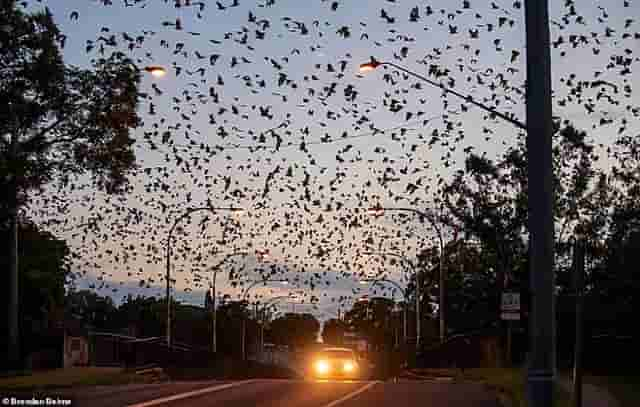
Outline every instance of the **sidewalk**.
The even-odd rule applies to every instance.
[[[618,401],[604,388],[583,382],[582,387],[582,393],[583,403],[582,407],[621,407]],[[572,382],[570,377],[560,376],[557,384],[570,394],[572,390]]]

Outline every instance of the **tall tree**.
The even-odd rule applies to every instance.
[[[393,300],[382,297],[376,297],[365,300],[356,301],[353,306],[345,315],[345,322],[353,329],[357,332],[366,337],[371,344],[376,347],[381,347],[393,343],[393,314],[394,304]]]
[[[65,241],[57,239],[49,233],[41,230],[32,222],[21,222],[19,232],[19,238],[22,243],[20,247],[20,257],[26,259],[20,263],[20,311],[19,324],[25,330],[25,335],[22,341],[25,354],[33,349],[31,345],[55,323],[61,316],[64,302],[65,286],[71,276],[69,267],[70,251]],[[0,339],[4,350],[6,347],[7,331],[6,314],[0,315]],[[2,308],[6,309],[6,302],[8,298],[7,285],[2,285],[0,296],[2,303]],[[0,233],[0,244],[6,248],[8,238],[6,229]],[[8,269],[8,258],[0,255],[0,270]]]
[[[315,343],[318,334],[320,330],[320,323],[313,315],[305,313],[301,314],[295,313],[287,313],[271,322],[271,328],[270,333],[274,343],[278,344],[287,345],[293,347],[302,347]]]
[[[3,28],[0,38],[0,99],[4,101],[0,107],[0,176],[6,183],[3,206],[7,213],[9,234],[8,255],[9,260],[8,355],[10,365],[19,364],[18,295],[18,227],[20,210],[27,206],[31,192],[42,189],[53,180],[59,181],[59,186],[67,186],[75,175],[90,173],[96,185],[110,192],[121,192],[126,184],[128,171],[134,166],[135,159],[130,129],[138,126],[140,121],[137,113],[139,73],[121,53],[113,53],[110,57],[93,60],[93,71],[64,65],[60,51],[66,37],[59,31],[48,9],[31,14],[19,10],[15,0],[8,0],[0,4],[0,24]]]
[[[338,346],[342,345],[344,341],[344,335],[347,329],[346,324],[342,320],[333,318],[328,320],[323,323],[322,332],[321,336],[324,343],[326,344]]]
[[[79,291],[69,291],[66,296],[65,301],[65,313],[67,318],[72,318],[80,321],[82,325],[93,330],[104,331],[110,331],[115,330],[117,323],[117,309],[111,297],[106,296],[104,297],[90,290],[81,290]]]

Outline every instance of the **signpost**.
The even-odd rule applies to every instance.
[[[512,333],[512,323],[508,321],[520,321],[520,294],[516,292],[505,292],[502,294],[501,309],[501,319],[507,321],[507,348],[506,352],[507,362],[510,366],[511,363]]]
[[[520,294],[515,292],[506,292],[502,294],[501,313],[501,319],[509,321],[520,320]]]

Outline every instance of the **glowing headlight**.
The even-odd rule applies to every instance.
[[[323,360],[320,360],[315,363],[315,368],[316,372],[320,374],[324,374],[328,373],[329,369],[329,365],[327,361]]]
[[[356,365],[352,362],[350,361],[346,361],[343,365],[343,370],[346,372],[351,372],[355,370],[356,369]]]

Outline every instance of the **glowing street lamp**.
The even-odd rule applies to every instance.
[[[360,72],[364,73],[375,70],[377,67],[381,65],[381,63],[380,62],[375,60],[376,59],[372,59],[370,62],[361,64],[359,68]]]
[[[379,206],[375,206],[367,209],[367,214],[371,216],[378,217],[383,216],[384,214],[385,208]]]
[[[166,70],[164,67],[160,66],[148,66],[144,68],[145,71],[149,73],[153,76],[157,78],[158,78],[162,77],[166,75]]]
[[[452,89],[447,87],[441,83],[436,82],[424,76],[391,62],[382,62],[372,58],[369,62],[361,64],[359,68],[360,73],[364,73],[372,71],[383,65],[387,65],[405,73],[444,91],[446,93],[452,94],[481,109],[489,113],[492,117],[495,116],[500,118],[523,130],[527,129],[526,124],[516,119],[498,111],[486,105],[476,101],[470,96],[466,96]]]
[[[270,253],[268,249],[264,249],[262,250],[256,250],[255,253],[259,261],[265,261],[269,259],[270,257]]]

